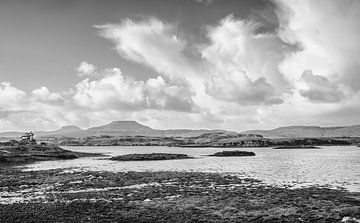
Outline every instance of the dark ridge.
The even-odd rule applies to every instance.
[[[314,146],[279,146],[277,147],[272,148],[274,149],[321,149],[320,147]]]

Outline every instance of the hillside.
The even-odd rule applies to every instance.
[[[222,130],[216,130],[200,129],[196,130],[186,129],[178,129],[160,130],[151,128],[134,121],[114,121],[105,125],[94,127],[84,130],[76,126],[66,126],[54,131],[35,131],[35,137],[39,138],[54,137],[61,137],[82,138],[94,136],[136,136],[140,135],[145,136],[168,137],[195,137],[207,133],[223,132],[228,133],[236,133]],[[281,127],[270,130],[251,130],[242,132],[242,134],[256,134],[261,135],[267,138],[309,138],[313,137],[317,138],[322,137],[360,137],[360,125],[353,125],[355,126],[333,127],[305,126],[295,126]],[[0,140],[17,139],[24,133],[22,132],[4,132],[0,134]]]
[[[135,121],[114,121],[110,123],[105,125],[104,125],[87,129],[86,131],[88,135],[147,135],[155,132],[158,130],[156,130],[149,128],[151,127],[145,126]]]
[[[280,127],[275,129],[269,130],[250,130],[242,133],[249,134],[259,134],[265,137],[274,138],[284,138],[303,137],[301,138],[308,137],[360,137],[360,125],[353,125],[355,126],[334,127],[330,127],[308,126],[296,126]]]
[[[193,137],[198,136],[202,134],[211,132],[222,131],[220,130],[214,130],[200,129],[196,130],[186,129],[175,129],[163,130],[153,129],[147,126],[141,124],[135,121],[114,121],[110,123],[105,125],[94,127],[84,130],[76,126],[65,126],[57,130],[51,131],[35,131],[34,133],[36,138],[53,137],[63,137],[82,138],[86,137],[107,135],[110,136],[132,136],[139,135],[148,136],[179,137]],[[17,139],[24,133],[22,132],[4,132],[0,134],[0,140]]]

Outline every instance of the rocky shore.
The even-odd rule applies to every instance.
[[[245,178],[229,173],[180,172],[100,172],[82,171],[74,169],[60,169],[36,171],[28,171],[16,165],[37,161],[47,160],[70,159],[101,154],[78,153],[62,149],[56,146],[44,143],[23,144],[15,141],[0,144],[0,222],[8,223],[19,222],[77,222],[360,222],[360,193],[349,192],[344,189],[332,189],[321,187],[292,188],[288,186],[283,187],[267,185],[257,179]],[[182,154],[130,154],[112,158],[119,160],[151,160],[192,158]],[[255,155],[250,152],[242,151],[223,151],[212,155],[221,156]]]
[[[239,147],[263,147],[286,146],[320,146],[343,145],[356,145],[360,142],[360,138],[341,137],[297,138],[266,138],[260,135],[252,134],[246,134],[223,132],[212,132],[210,133],[205,133],[198,136],[188,136],[184,137],[168,136],[152,136],[146,135],[124,136],[113,136],[107,135],[84,137],[85,138],[63,137],[57,137],[53,136],[45,137],[41,137],[41,141],[48,142],[61,146],[160,146],[183,147],[197,148],[204,147],[230,147],[234,148]]]
[[[224,174],[189,172],[124,172],[120,173],[106,172],[78,172],[73,170],[63,169],[25,172],[8,166],[0,169],[0,222],[148,222],[341,222],[355,222],[360,220],[360,194],[339,190],[315,187],[293,189],[269,186],[255,179],[243,178],[234,175]]]

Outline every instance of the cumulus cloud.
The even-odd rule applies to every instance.
[[[120,69],[116,68],[105,70],[102,79],[90,81],[88,78],[76,85],[76,92],[73,98],[75,102],[81,106],[96,109],[118,109],[131,110],[154,109],[165,109],[191,112],[194,108],[194,103],[191,97],[193,93],[189,90],[189,86],[184,83],[179,82],[175,84],[167,82],[160,76],[156,78],[151,78],[146,81],[138,81],[128,76],[123,75]]]
[[[87,78],[76,85],[76,92],[73,98],[79,105],[86,107],[92,108],[121,107],[136,107],[140,106],[143,102],[142,88],[143,82],[138,82],[129,77],[129,78],[122,75],[122,72],[117,68],[113,69],[109,69],[105,71],[105,77],[99,80],[94,80],[92,81]]]
[[[57,120],[52,119],[51,116],[46,116],[41,114],[37,112],[15,112],[17,113],[13,113],[4,119],[0,120],[0,130],[5,131],[17,130],[24,131],[29,131],[49,129],[54,129],[58,127]]]
[[[48,112],[48,109],[43,109],[42,104],[34,104],[35,100],[32,96],[25,93],[24,91],[12,86],[11,82],[1,82],[0,85],[0,130],[5,131],[24,129],[41,129],[46,126],[38,119],[41,117],[48,119],[46,116],[43,116],[39,113],[44,113]],[[29,125],[31,121],[32,126]],[[54,125],[55,122],[51,123]]]
[[[278,70],[278,64],[289,50],[282,40],[272,34],[260,34],[256,31],[262,26],[259,24],[251,21],[246,21],[237,19],[232,15],[228,15],[215,26],[209,26],[207,36],[210,41],[210,44],[206,45],[200,51],[203,58],[213,65],[219,72],[228,72],[240,69],[244,70],[249,77],[253,79],[263,77],[267,79],[270,83],[278,85],[284,85],[285,82],[282,75]]]
[[[164,108],[172,110],[181,111],[196,112],[196,106],[192,98],[193,93],[190,89],[192,88],[185,81],[179,80],[171,84],[166,82],[163,77],[159,76],[157,78],[153,78],[146,81],[144,87],[144,92],[146,96],[145,99],[147,103],[151,108]]]
[[[225,74],[217,75],[213,75],[210,82],[207,83],[206,92],[215,98],[228,101],[251,105],[252,104],[278,104],[282,102],[282,98],[278,98],[274,95],[275,90],[262,76],[254,81],[253,81],[246,75],[244,71],[235,71]]]
[[[122,57],[134,62],[149,66],[158,72],[173,80],[180,78],[189,83],[196,92],[193,98],[195,102],[204,106],[208,104],[205,94],[214,95],[211,91],[216,92],[216,98],[220,100],[230,101],[247,104],[269,104],[280,103],[281,99],[275,94],[281,94],[286,88],[286,83],[282,75],[278,70],[277,65],[282,58],[286,50],[281,40],[272,34],[256,34],[257,29],[261,26],[256,23],[239,20],[230,15],[221,20],[219,24],[207,28],[207,37],[210,42],[201,46],[191,47],[198,49],[201,57],[191,59],[184,53],[189,47],[190,43],[181,38],[177,34],[178,27],[173,24],[166,23],[154,18],[147,20],[136,21],[128,19],[124,20],[119,24],[111,24],[96,26],[100,31],[101,35],[114,42],[116,49]],[[246,78],[237,79],[235,88],[243,87],[241,93],[246,92],[245,96],[233,96],[236,100],[230,100],[228,95],[221,96],[217,94],[228,93],[219,90],[223,86],[216,86],[213,75],[225,80],[240,69],[244,70],[246,74],[240,74]],[[224,74],[222,78],[219,74]]]
[[[85,62],[87,61],[82,61],[84,62],[81,62],[77,69],[79,77],[80,76],[86,76],[94,74],[97,68],[92,64]]]
[[[41,87],[32,91],[32,95],[35,100],[46,101],[59,102],[63,100],[61,95],[58,93],[51,93],[48,89],[47,87],[43,86]]]
[[[326,77],[318,75],[314,75],[311,70],[307,70],[302,73],[301,80],[305,81],[305,87],[308,89],[301,89],[300,92],[301,95],[313,101],[318,102],[336,102],[340,101],[344,97],[343,93],[335,83],[331,83]]]
[[[297,87],[295,82],[299,79],[305,70],[311,70],[316,74],[320,74],[333,82],[341,83],[347,86],[352,90],[356,92],[360,90],[360,77],[358,74],[360,67],[359,57],[360,53],[360,27],[358,23],[360,20],[360,2],[348,0],[343,1],[335,0],[326,1],[322,0],[316,1],[307,0],[303,1],[283,0],[285,1],[276,1],[279,6],[279,16],[282,22],[279,35],[282,40],[289,44],[297,44],[301,49],[289,55],[280,65],[281,70],[292,83]]]
[[[287,88],[282,74],[278,70],[277,64],[284,58],[287,48],[279,38],[271,34],[257,34],[256,30],[261,26],[254,22],[235,19],[231,14],[220,21],[218,25],[208,27],[208,36],[210,43],[201,49],[202,58],[208,62],[212,73],[218,73],[213,75],[207,85],[206,92],[210,95],[219,99],[236,102],[242,104],[277,104],[282,102],[279,95]]]
[[[21,107],[23,103],[24,105],[26,98],[26,93],[23,91],[19,89],[12,86],[10,82],[0,82],[0,107],[4,108],[8,110],[14,109],[16,110]]]

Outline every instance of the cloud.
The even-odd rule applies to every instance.
[[[278,67],[279,62],[283,60],[285,56],[291,49],[288,48],[280,38],[273,34],[263,34],[256,32],[261,28],[261,24],[255,22],[250,20],[248,21],[236,19],[233,15],[229,15],[224,18],[215,26],[208,26],[208,32],[207,37],[210,41],[210,44],[204,46],[200,52],[203,58],[215,67],[219,71],[228,72],[241,69],[245,71],[250,78],[255,79],[262,77],[266,78],[271,84],[282,86],[286,85],[283,74],[279,72]]]
[[[29,111],[23,110],[8,110],[4,108],[0,107],[0,119],[3,119],[8,117],[12,114],[19,113],[24,113]]]
[[[299,79],[305,70],[311,70],[316,74],[320,74],[330,80],[329,81],[343,84],[355,93],[360,90],[360,77],[358,73],[360,66],[359,56],[360,52],[360,28],[359,24],[360,18],[360,2],[348,0],[342,1],[336,0],[322,1],[324,0],[314,1],[309,0],[299,1],[285,0],[276,2],[279,6],[279,15],[281,23],[281,27],[279,31],[279,37],[285,42],[289,44],[298,45],[301,49],[289,55],[284,60],[279,66],[281,70],[296,88],[296,83]]]
[[[138,21],[127,19],[122,20],[121,24],[111,24],[96,26],[95,27],[99,29],[102,36],[110,40],[115,44],[117,52],[123,57],[128,60],[142,64],[154,69],[155,70],[160,73],[172,77],[178,75],[187,76],[193,64],[186,59],[183,52],[186,48],[186,42],[179,37],[176,26],[161,21],[155,18],[149,18],[148,20]]]
[[[12,86],[11,82],[0,82],[0,130],[3,131],[17,130],[26,128],[27,129],[41,129],[45,128],[47,123],[40,121],[44,119],[49,120],[51,116],[44,116],[43,114],[49,113],[50,106],[45,108],[42,103],[37,103],[35,98],[32,97],[35,95],[28,95],[23,91],[17,88]],[[44,92],[44,88],[40,88],[42,89],[35,90],[36,93]],[[55,121],[50,124],[54,125]]]
[[[47,87],[43,86],[41,87],[32,91],[32,95],[35,100],[44,101],[55,102],[59,102],[63,101],[63,100],[62,96],[58,93],[50,93],[50,92]]]
[[[145,99],[149,107],[162,109],[163,108],[172,110],[181,111],[196,112],[196,106],[192,98],[193,93],[190,89],[192,88],[186,82],[179,80],[176,82],[171,84],[166,82],[163,77],[159,76],[157,78],[153,78],[146,81],[144,87],[144,92],[146,96]]]
[[[85,61],[81,62],[77,69],[78,73],[78,74],[80,77],[84,76],[88,76],[93,74],[95,73],[97,68],[92,64],[90,64]]]
[[[215,0],[195,0],[196,3],[200,3],[206,5],[207,6],[213,3]]]
[[[117,68],[109,69],[104,72],[105,77],[99,80],[95,80],[91,81],[87,78],[76,85],[76,92],[73,98],[75,102],[84,107],[94,108],[107,108],[111,107],[126,108],[132,108],[140,107],[143,102],[142,82],[138,82],[129,77],[123,76],[121,71]]]
[[[206,92],[215,98],[247,105],[264,103],[265,104],[277,104],[282,103],[282,99],[275,96],[275,89],[262,77],[257,79],[253,81],[246,75],[244,71],[235,71],[225,74],[217,75],[213,75],[210,82],[207,83]]]
[[[15,110],[22,106],[22,104],[26,103],[26,93],[23,91],[19,89],[12,86],[10,82],[0,82],[0,107],[6,108],[8,110],[15,109]]]
[[[50,129],[52,130],[58,127],[57,120],[55,120],[50,117],[45,116],[36,112],[15,112],[17,113],[13,113],[4,119],[0,119],[0,131],[10,131],[14,130],[21,131],[30,131],[39,130]]]
[[[261,25],[250,21],[236,20],[233,15],[229,15],[220,21],[217,25],[208,27],[208,39],[211,41],[200,50],[202,57],[208,62],[211,73],[215,73],[207,83],[206,93],[218,99],[236,102],[240,104],[277,104],[282,102],[280,95],[285,90],[287,85],[282,74],[278,70],[277,65],[282,60],[287,49],[281,40],[272,34],[257,34],[257,30]]]
[[[44,127],[48,128],[64,124],[79,124],[82,128],[118,119],[130,119],[141,120],[157,128],[198,127],[222,128],[240,130],[239,128],[272,128],[280,125],[349,123],[353,120],[359,120],[356,115],[360,110],[360,76],[358,72],[360,68],[360,25],[360,2],[347,0],[311,1],[274,0],[277,10],[277,19],[272,16],[273,7],[267,9],[267,14],[259,19],[257,15],[242,19],[229,15],[212,24],[204,24],[199,35],[194,38],[181,23],[171,23],[152,17],[143,17],[139,19],[123,19],[117,24],[107,24],[95,27],[103,37],[113,42],[115,49],[121,57],[131,62],[151,68],[156,76],[144,74],[142,79],[135,79],[116,68],[99,70],[95,65],[82,61],[76,71],[82,80],[71,88],[58,92],[53,92],[45,86],[35,89],[29,95],[7,82],[0,82],[0,108],[1,124],[6,119],[8,125],[19,129],[23,119],[38,120]],[[30,114],[14,111],[33,111]]]
[[[301,80],[305,81],[306,87],[308,89],[301,89],[299,92],[302,96],[307,98],[315,102],[337,102],[341,101],[344,96],[343,92],[342,92],[336,84],[332,83],[325,77],[318,75],[314,75],[311,70],[307,70],[302,73]]]
[[[138,81],[128,76],[123,75],[120,69],[116,68],[111,69],[106,69],[103,74],[104,77],[102,79],[90,81],[88,78],[76,85],[76,92],[73,98],[76,103],[84,108],[97,109],[115,109],[132,110],[155,109],[175,110],[177,111],[192,112],[195,106],[191,97],[193,93],[189,90],[189,86],[180,81],[176,83],[170,83],[166,81],[160,76],[156,78],[151,78],[146,81]]]
[[[5,118],[9,116],[10,113],[11,115],[11,112],[4,109],[5,108],[0,108],[0,119],[1,119]]]

